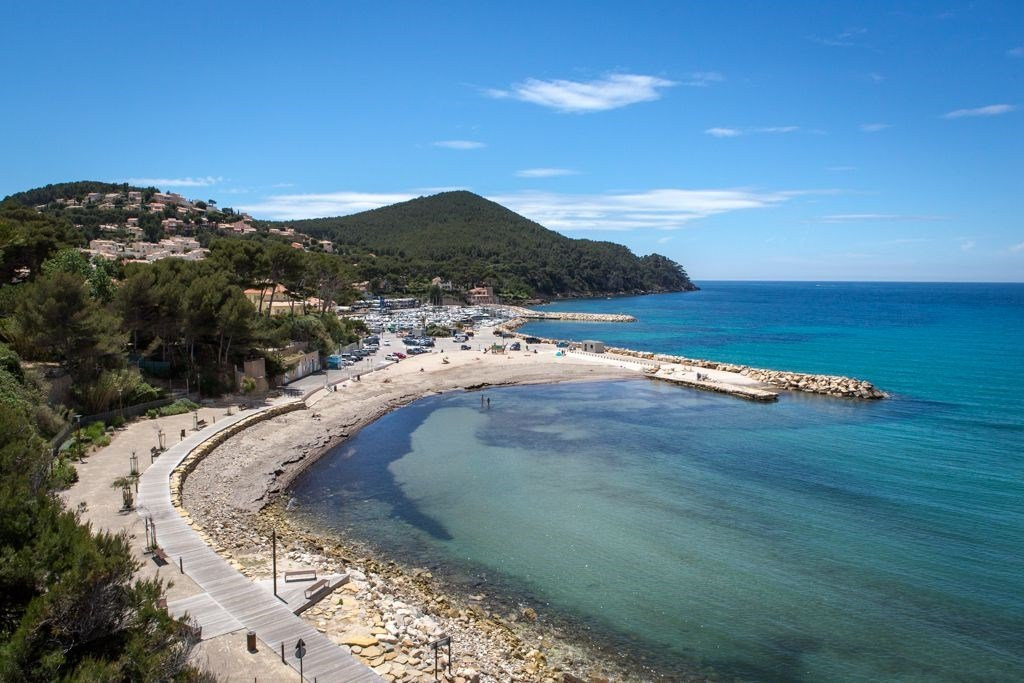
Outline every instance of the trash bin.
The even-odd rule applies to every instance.
[[[256,640],[256,632],[250,629],[247,633],[247,648],[249,652],[254,653],[257,651]]]

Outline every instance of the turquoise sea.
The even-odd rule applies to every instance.
[[[522,331],[760,366],[863,377],[893,395],[888,401],[868,402],[784,394],[777,404],[761,405],[644,380],[508,388],[488,391],[492,408],[481,409],[479,392],[428,398],[377,421],[313,466],[293,487],[297,514],[362,541],[409,566],[426,566],[470,592],[538,609],[544,620],[572,624],[581,634],[616,651],[628,651],[637,669],[670,679],[684,671],[713,671],[724,678],[771,681],[1024,681],[1024,285],[848,283],[711,283],[697,293],[558,302],[552,309],[632,313],[637,324],[535,323]]]

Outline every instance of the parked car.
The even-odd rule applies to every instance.
[[[565,341],[558,341],[556,345],[557,348],[567,348],[569,347],[569,343]]]
[[[530,344],[534,344],[541,343],[541,340],[539,338],[530,336],[532,337],[527,337],[524,339],[525,343]]]
[[[460,349],[463,350],[471,350],[472,348],[470,345],[466,344],[461,344]]]
[[[395,351],[392,355],[396,357],[399,360],[407,358],[407,354]]]
[[[513,351],[517,351],[521,350],[521,346],[520,342],[516,341],[511,344],[509,348]]]

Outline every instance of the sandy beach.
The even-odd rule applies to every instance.
[[[456,644],[451,680],[532,680],[541,681],[623,679],[625,675],[610,658],[581,649],[530,608],[499,611],[481,595],[460,595],[446,588],[428,571],[376,557],[344,538],[324,538],[311,529],[299,528],[284,511],[286,497],[280,495],[299,472],[368,423],[419,398],[443,392],[522,384],[639,378],[643,367],[633,362],[589,358],[573,354],[557,356],[553,345],[529,345],[529,349],[505,354],[483,353],[495,338],[478,334],[468,351],[449,340],[440,340],[433,353],[414,356],[312,397],[310,409],[291,412],[251,426],[211,451],[185,480],[182,504],[196,527],[216,550],[256,581],[270,576],[270,530],[275,529],[279,535],[278,569],[305,568],[349,573],[350,583],[303,615],[316,627],[389,680],[433,680],[433,655],[426,644],[442,634],[451,636]],[[392,337],[390,349],[403,348]]]

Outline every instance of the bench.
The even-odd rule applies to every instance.
[[[322,579],[305,589],[304,596],[307,600],[312,598],[319,593],[329,587],[329,581],[326,579]]]
[[[300,570],[286,571],[284,574],[284,582],[304,580],[316,580],[317,576],[315,570],[310,569],[306,570]]]
[[[204,420],[198,420],[196,424],[196,430],[200,430],[206,427],[208,423]]]
[[[169,564],[169,557],[163,549],[159,547],[156,547],[153,552],[155,558],[159,560],[164,564]]]

